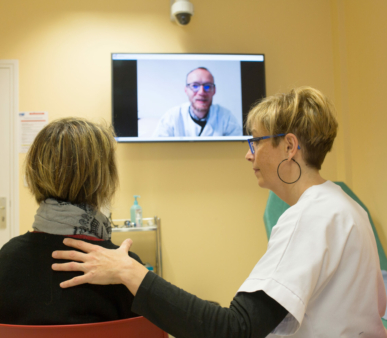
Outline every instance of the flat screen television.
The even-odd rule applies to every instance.
[[[252,105],[266,96],[265,73],[265,58],[263,54],[142,54],[112,53],[112,121],[118,142],[170,142],[193,141],[243,141],[250,137],[244,127],[247,115]]]

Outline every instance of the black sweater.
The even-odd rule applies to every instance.
[[[150,271],[143,281],[134,300],[132,295],[124,285],[113,285],[103,286],[87,284],[61,290],[59,283],[82,274],[81,272],[60,272],[51,270],[51,265],[56,262],[51,256],[54,250],[70,250],[63,243],[63,236],[40,233],[28,233],[10,240],[0,251],[0,323],[26,325],[50,325],[87,323],[129,318],[138,314],[143,315],[164,330],[178,338],[257,338],[266,337],[282,320],[288,313],[281,305],[261,291],[250,293],[239,293],[231,303],[230,308],[223,308],[200,299],[167,282]],[[110,241],[84,241],[110,249],[118,248]],[[141,262],[137,255],[130,252],[130,256]]]
[[[167,282],[150,271],[145,277],[138,290],[132,306],[132,310],[142,315],[167,332],[178,338],[263,338],[275,329],[288,313],[286,309],[262,291],[250,293],[238,293],[230,304],[230,308],[223,308],[201,299]]]
[[[137,316],[131,310],[133,296],[124,285],[113,285],[103,286],[86,284],[66,289],[60,288],[59,284],[76,276],[84,274],[80,272],[68,272],[52,271],[51,264],[59,262],[51,257],[54,250],[70,250],[63,243],[64,236],[41,233],[27,233],[12,239],[0,249],[0,323],[26,325],[51,325],[89,323],[122,319]],[[110,241],[96,241],[84,240],[84,241],[110,249],[119,248]],[[140,262],[139,256],[133,253],[128,254]]]

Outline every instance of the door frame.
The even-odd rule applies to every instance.
[[[10,118],[10,123],[9,127],[10,133],[10,156],[9,160],[10,168],[10,195],[6,213],[8,220],[7,225],[9,225],[11,238],[19,235],[19,177],[19,119],[19,64],[18,60],[0,60],[0,67],[8,69],[10,73],[10,106],[9,110]]]

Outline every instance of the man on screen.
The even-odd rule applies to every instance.
[[[186,81],[185,92],[188,96],[189,102],[173,108],[166,112],[160,121],[153,136],[160,137],[170,137],[177,136],[181,137],[185,136],[189,137],[206,136],[242,136],[242,129],[235,116],[228,110],[216,104],[212,104],[212,99],[216,92],[216,89],[213,76],[207,68],[199,67],[188,73]]]

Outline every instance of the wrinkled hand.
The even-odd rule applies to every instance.
[[[85,253],[70,250],[66,251],[54,251],[52,257],[58,259],[72,260],[73,262],[52,265],[52,269],[58,271],[83,271],[84,275],[76,277],[70,280],[60,283],[60,287],[65,288],[87,283],[104,285],[111,284],[125,284],[134,296],[140,285],[148,270],[137,261],[128,256],[128,252],[132,244],[130,239],[125,240],[118,249],[114,250],[104,248],[100,246],[91,244],[78,240],[66,238],[63,244],[84,251]]]

